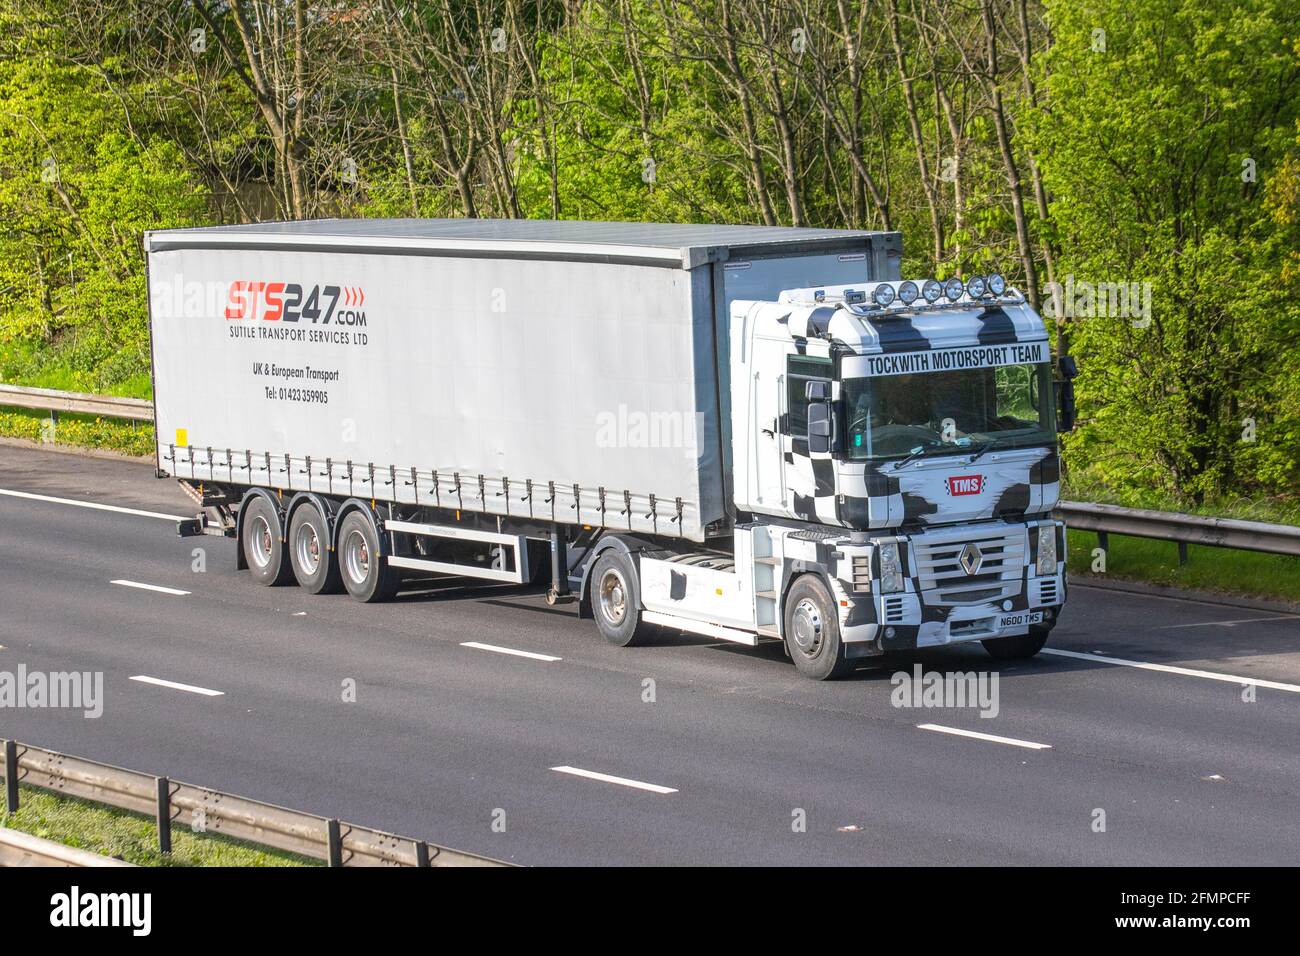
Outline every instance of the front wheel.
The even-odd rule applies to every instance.
[[[345,516],[339,527],[336,555],[344,587],[353,598],[364,603],[386,601],[394,596],[400,582],[399,570],[390,566],[382,550],[377,531],[368,514],[355,509]]]
[[[1016,660],[1032,658],[1040,652],[1046,644],[1051,628],[1032,624],[1027,635],[986,640],[981,642],[986,651],[994,658],[1000,660]]]
[[[632,646],[644,643],[653,632],[649,626],[641,622],[641,611],[635,590],[635,573],[629,557],[611,549],[598,557],[590,577],[590,601],[597,628],[606,641],[617,646]]]
[[[844,644],[840,637],[838,618],[834,602],[827,588],[818,577],[806,575],[795,581],[787,595],[785,603],[785,639],[790,657],[802,675],[818,680],[824,680],[842,677],[852,670],[852,662],[847,658]]]

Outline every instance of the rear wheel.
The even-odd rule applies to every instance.
[[[1046,644],[1051,628],[1034,625],[1029,628],[1029,634],[982,641],[985,650],[994,658],[1000,660],[1009,660],[1028,659],[1038,654]]]
[[[617,646],[632,646],[644,643],[653,633],[652,628],[641,622],[641,610],[635,591],[635,575],[630,558],[619,552],[610,550],[598,557],[590,576],[590,602],[598,630],[608,642]]]
[[[241,526],[241,545],[247,565],[254,579],[265,586],[277,586],[289,583],[293,578],[293,571],[286,557],[284,545],[280,537],[280,520],[278,509],[267,499],[259,495],[253,498],[246,507]]]
[[[820,680],[842,677],[851,671],[853,664],[847,659],[845,648],[839,633],[838,615],[830,593],[819,578],[806,574],[795,581],[787,595],[785,603],[785,639],[790,657],[799,671],[807,677]]]
[[[338,565],[337,555],[329,549],[329,530],[324,516],[313,503],[304,503],[295,510],[289,526],[288,541],[290,559],[294,575],[301,587],[313,594],[336,593],[343,587]]]
[[[389,565],[383,553],[377,530],[367,514],[354,510],[345,516],[339,527],[336,555],[343,584],[350,595],[359,601],[367,603],[390,600],[396,593],[400,580],[399,571]]]

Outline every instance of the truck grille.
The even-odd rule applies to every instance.
[[[960,606],[1002,600],[1019,593],[1022,584],[1026,547],[1026,533],[1024,527],[1004,528],[990,529],[982,534],[965,533],[960,538],[938,541],[922,536],[912,540],[917,565],[916,572],[924,603],[933,606]],[[973,543],[980,551],[981,559],[975,574],[968,574],[961,564],[962,549]]]

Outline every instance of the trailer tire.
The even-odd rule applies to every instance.
[[[981,642],[988,653],[997,660],[1018,660],[1031,658],[1038,654],[1046,644],[1051,628],[1031,625],[1027,635],[992,639]]]
[[[823,582],[815,575],[807,574],[796,579],[786,595],[784,613],[784,629],[787,652],[801,674],[816,680],[826,680],[844,676],[853,669],[853,662],[847,658],[845,647],[840,635],[837,609],[830,593]]]
[[[281,536],[281,520],[277,507],[267,498],[257,494],[246,505],[242,518],[240,542],[244,557],[253,579],[265,586],[281,586],[293,581],[293,573]]]
[[[390,566],[384,553],[376,526],[368,514],[360,510],[352,510],[347,513],[340,524],[335,555],[344,587],[353,598],[364,603],[388,601],[396,594],[401,579],[397,569]]]
[[[631,559],[620,551],[609,549],[596,559],[590,577],[589,593],[592,612],[599,632],[606,641],[616,646],[634,646],[645,643],[653,633],[652,628],[641,621],[641,612],[636,586],[637,580]]]
[[[337,593],[343,589],[337,554],[330,548],[330,534],[325,517],[314,503],[306,501],[295,509],[291,518],[286,541],[293,573],[299,585],[312,594]]]

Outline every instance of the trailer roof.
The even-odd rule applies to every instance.
[[[277,248],[323,248],[361,251],[450,252],[477,255],[592,258],[607,260],[657,260],[666,264],[679,263],[688,268],[719,258],[718,251],[777,252],[785,250],[869,245],[874,236],[897,246],[897,233],[771,226],[579,221],[575,220],[409,219],[330,219],[272,222],[146,232],[146,247],[149,251],[194,247]]]

